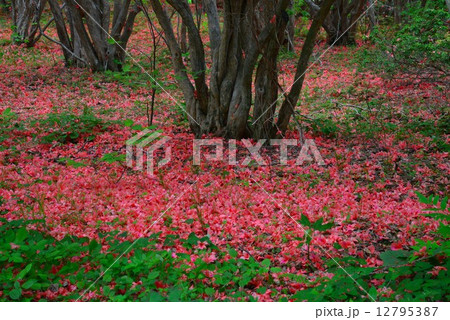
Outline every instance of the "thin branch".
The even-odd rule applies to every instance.
[[[85,60],[78,56],[72,51],[68,48],[62,43],[61,42],[54,39],[45,34],[45,33],[40,24],[38,23],[40,34],[50,41],[55,43],[59,45],[72,55],[75,58],[81,62],[87,64],[85,65],[89,65]]]

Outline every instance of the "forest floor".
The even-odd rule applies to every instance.
[[[357,58],[371,46],[363,42],[354,47],[333,48],[309,70],[298,109],[307,138],[314,140],[325,162],[323,167],[314,161],[298,166],[292,158],[287,165],[258,166],[254,161],[248,166],[230,166],[227,161],[206,162],[196,167],[192,161],[192,136],[184,114],[170,97],[158,89],[152,128],[171,138],[172,160],[153,175],[125,166],[125,142],[148,125],[147,110],[151,94],[152,80],[137,66],[130,63],[122,73],[91,73],[85,70],[65,67],[59,47],[48,41],[40,41],[34,49],[10,45],[10,30],[1,26],[0,31],[0,208],[3,227],[11,252],[30,249],[17,243],[27,238],[38,246],[33,255],[62,243],[69,249],[68,243],[90,244],[88,249],[64,259],[60,250],[36,267],[37,256],[27,261],[26,254],[8,260],[3,276],[17,279],[9,286],[0,287],[0,297],[25,300],[75,300],[81,295],[87,300],[179,300],[309,300],[308,290],[329,279],[337,263],[353,257],[361,268],[349,272],[357,281],[347,278],[343,291],[357,300],[397,299],[384,280],[361,272],[366,267],[372,275],[383,268],[383,252],[408,251],[420,241],[432,240],[440,222],[423,215],[424,204],[419,203],[417,193],[444,196],[448,193],[450,167],[448,159],[449,141],[448,90],[441,84],[387,79],[383,74],[366,69]],[[159,48],[157,80],[174,98],[182,102],[166,49]],[[150,33],[139,25],[128,50],[146,69],[149,65]],[[279,63],[283,65],[280,85],[285,89],[293,80],[296,54],[285,53]],[[25,227],[29,235],[8,234],[5,221],[34,220]],[[158,255],[149,254],[144,245],[122,246],[144,237]],[[93,287],[89,287],[116,257],[120,259]],[[30,269],[20,279],[15,264]],[[286,137],[298,139],[294,124]],[[316,49],[317,58],[326,46],[321,43]],[[39,239],[47,239],[48,245],[39,249]],[[271,157],[269,149],[262,156]]]

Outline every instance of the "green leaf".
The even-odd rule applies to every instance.
[[[78,162],[73,160],[69,158],[61,158],[57,161],[63,163],[64,163],[68,166],[69,166],[76,168],[85,167],[88,165],[82,162]]]
[[[251,281],[252,277],[248,275],[243,275],[243,276],[239,281],[239,287],[243,287],[245,286]]]
[[[26,274],[30,271],[32,267],[32,263],[29,264],[18,274],[16,279],[18,280],[23,279]]]
[[[18,300],[20,298],[22,294],[22,290],[20,289],[14,289],[9,292],[9,294],[10,298],[14,300]]]
[[[157,278],[159,276],[160,272],[158,271],[152,271],[152,272],[148,274],[147,279],[149,280],[153,280]]]
[[[36,279],[31,279],[27,281],[22,285],[23,290],[24,289],[28,289],[31,288],[34,284],[38,282],[38,280]]]
[[[171,288],[168,294],[168,301],[173,302],[180,301],[180,300],[182,293],[183,292],[176,288]]]
[[[144,128],[143,126],[138,124],[139,125],[134,125],[130,128],[137,131],[140,131],[144,129]]]
[[[13,230],[9,229],[10,230],[7,230],[5,234],[3,239],[0,238],[2,241],[2,243],[8,243],[13,242],[15,238],[15,234]]]
[[[322,225],[323,221],[323,217],[321,217],[317,220],[316,220],[312,226],[313,229],[318,230],[319,230],[318,228]]]
[[[437,205],[439,201],[439,195],[435,195],[437,196],[434,196],[433,201],[433,205]]]
[[[207,288],[206,287],[205,292],[208,296],[213,296],[215,294],[215,290],[212,288]]]
[[[399,250],[395,251],[386,251],[380,254],[381,261],[382,259],[384,263],[384,266],[388,267],[392,267],[400,265],[405,263],[407,258],[407,257],[411,256],[409,251],[402,250]]]
[[[188,237],[187,242],[191,245],[195,245],[199,242],[199,238],[197,237],[195,233],[191,232]]]
[[[428,199],[428,198],[425,197],[425,196],[418,192],[416,192],[416,194],[418,197],[420,203],[428,204],[430,203]]]
[[[104,286],[103,289],[103,293],[105,296],[109,296],[109,295],[111,292],[111,288],[108,286]]]
[[[164,301],[164,297],[161,296],[158,292],[152,291],[149,296],[149,301],[152,302],[159,302]]]
[[[442,236],[442,237],[446,239],[450,238],[450,226],[446,225],[445,226],[442,222],[436,232]]]
[[[256,293],[262,294],[266,293],[267,289],[266,287],[261,287],[256,290],[258,292]]]
[[[263,266],[267,268],[270,267],[271,261],[268,259],[266,259],[262,261],[261,264]]]
[[[97,241],[93,240],[89,243],[89,254],[96,254],[100,253],[101,249],[101,246]]]
[[[407,280],[406,280],[404,284],[406,289],[413,291],[417,291],[421,289],[423,284],[423,279],[418,278],[420,279],[415,279],[411,281]]]
[[[12,112],[11,107],[10,109],[9,107],[5,109],[2,113],[3,116],[6,116],[12,114]]]
[[[124,119],[123,125],[127,127],[131,127],[133,125],[134,121],[130,119],[126,119],[125,121]]]
[[[378,295],[377,288],[374,286],[372,286],[369,291],[368,294],[369,292],[370,297],[376,300],[377,298],[377,293]]]
[[[441,210],[445,210],[447,206],[448,198],[447,196],[445,197],[441,200],[441,202],[440,206]]]
[[[21,243],[27,238],[29,234],[26,228],[22,228],[17,231],[15,239],[15,243]]]
[[[306,216],[302,214],[301,216],[301,220],[300,218],[299,223],[303,225],[304,226],[310,227],[311,226],[311,222],[309,220]]]
[[[450,215],[442,213],[431,213],[429,214],[424,214],[424,216],[432,218],[436,220],[443,220],[450,221]]]
[[[99,160],[111,164],[115,162],[124,162],[126,159],[126,155],[124,154],[120,154],[116,152],[114,152],[103,155],[103,157]]]
[[[322,224],[323,220],[323,218],[320,218],[314,223],[313,228],[314,229],[318,231],[322,231],[322,232],[330,229],[334,227],[334,221],[328,222],[330,223]]]

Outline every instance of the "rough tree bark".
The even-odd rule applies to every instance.
[[[11,0],[11,11],[13,23],[13,42],[16,44],[26,44],[27,47],[33,47],[40,37],[36,36],[39,29],[38,24],[47,1],[48,0]]]
[[[290,14],[289,17],[289,22],[288,22],[285,34],[285,43],[287,51],[292,52],[295,50],[294,43],[295,32],[295,28],[296,18],[294,14]],[[289,7],[289,11],[292,11],[293,7],[293,0],[291,0],[290,3]]]
[[[393,6],[394,14],[394,23],[399,24],[401,23],[401,14],[403,10],[403,7],[402,0],[394,0]]]
[[[132,0],[65,0],[61,1],[55,0],[48,0],[54,17],[60,44],[64,53],[65,60],[68,65],[75,65],[79,67],[89,67],[94,71],[103,71],[107,70],[120,71],[126,56],[125,50],[132,32],[135,18],[141,9],[137,4],[131,5]]]
[[[315,40],[318,33],[323,22],[326,18],[334,1],[324,1],[317,12],[307,35],[307,37],[303,46],[301,54],[297,63],[297,67],[295,77],[294,76],[295,81],[289,93],[281,106],[276,128],[282,132],[286,130],[291,117],[294,112],[298,99],[302,89],[306,71],[308,67],[309,58],[313,52]]]
[[[210,133],[215,135],[238,139],[247,137],[260,138],[272,138],[277,132],[275,118],[277,96],[279,92],[277,57],[284,38],[289,16],[286,11],[290,1],[286,0],[224,0],[222,12],[223,27],[219,22],[219,14],[216,0],[206,0],[202,2],[207,15],[212,64],[208,81],[207,82],[204,45],[197,26],[192,9],[185,0],[166,0],[165,3],[170,5],[181,17],[187,29],[190,58],[189,72],[182,59],[181,49],[174,33],[172,22],[160,0],[150,0],[154,12],[165,34],[165,38],[171,53],[174,70],[185,99],[190,126],[196,136]],[[335,0],[325,0],[314,21],[301,55],[297,72],[307,64],[319,29]],[[301,87],[294,85],[295,89],[290,94],[290,101],[296,103]],[[252,126],[249,121],[250,116],[256,120]],[[253,106],[253,115],[250,114]]]
[[[368,14],[369,20],[370,30],[373,30],[378,23],[376,13],[374,2],[376,0],[370,0],[368,1],[369,9]]]
[[[327,33],[327,40],[328,44],[341,45],[350,45],[355,44],[355,36],[357,29],[357,20],[363,12],[366,0],[336,0],[329,14],[322,25]],[[314,15],[318,12],[320,3],[325,1],[319,1],[305,0]]]

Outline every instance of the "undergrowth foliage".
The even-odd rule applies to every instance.
[[[345,271],[326,255],[323,259],[331,278],[320,277],[312,281],[302,276],[291,274],[274,265],[270,258],[257,262],[253,257],[242,259],[234,248],[220,250],[207,236],[199,237],[192,232],[185,240],[176,235],[167,235],[164,240],[164,250],[160,249],[161,233],[156,233],[132,242],[127,239],[126,233],[101,234],[97,240],[68,236],[59,241],[44,233],[45,225],[42,220],[14,221],[0,220],[0,266],[2,270],[0,277],[0,301],[57,301],[70,300],[147,301],[244,300],[257,301],[248,291],[253,289],[262,294],[269,292],[273,298],[283,301],[291,300],[306,301],[365,301],[369,299],[365,291],[373,298],[382,301],[444,301],[450,298],[448,291],[450,262],[448,258],[450,248],[447,206],[447,197],[440,201],[438,196],[425,197],[419,194],[419,200],[432,207],[424,215],[439,221],[435,240],[424,241],[417,238],[416,244],[409,250],[386,251],[380,255],[384,264],[380,268],[364,266],[365,260],[349,256],[336,259]],[[326,231],[333,227],[333,222],[323,223],[322,218],[313,223],[303,215],[300,221],[309,231],[303,240],[309,247],[315,234]],[[285,282],[298,282],[305,290],[279,292],[271,290],[271,286]],[[180,241],[187,252],[173,252],[174,241]],[[351,274],[364,290],[358,287],[347,273]],[[199,244],[204,248],[198,250]]]
[[[418,193],[419,201],[429,206],[424,215],[439,222],[439,226],[435,232],[436,238],[428,241],[417,239],[415,245],[408,250],[389,250],[380,254],[383,264],[382,268],[370,267],[364,267],[365,260],[353,257],[337,258],[338,263],[344,267],[345,271],[337,266],[335,262],[324,258],[324,263],[328,265],[333,275],[331,279],[322,279],[318,282],[318,286],[301,291],[293,296],[298,299],[305,299],[311,301],[363,301],[360,290],[349,277],[347,271],[372,298],[379,301],[448,301],[450,294],[448,288],[450,284],[450,261],[448,257],[450,253],[450,229],[448,225],[449,217],[447,207],[448,197],[443,198],[439,203],[439,196],[432,196],[428,198]]]
[[[45,119],[34,121],[34,125],[40,129],[45,131],[45,134],[40,138],[43,143],[61,142],[59,143],[76,143],[81,140],[88,141],[92,141],[98,133],[102,132],[112,125],[112,122],[105,121],[93,114],[89,108],[85,107],[80,115],[72,114],[67,112],[57,113],[49,113]]]
[[[248,166],[231,166],[225,161],[201,161],[200,165],[193,164],[192,147],[193,134],[189,129],[189,117],[167,94],[175,98],[185,110],[177,74],[170,67],[170,54],[151,11],[159,46],[154,51],[149,43],[148,20],[138,15],[129,52],[160,84],[164,91],[130,58],[120,63],[121,71],[96,72],[64,66],[59,46],[43,38],[34,48],[13,45],[9,20],[0,17],[0,74],[5,75],[0,82],[0,272],[0,301],[279,301],[429,301],[448,301],[448,211],[449,137],[448,86],[441,77],[448,68],[448,16],[444,1],[420,1],[425,7],[409,6],[397,26],[383,12],[386,6],[377,6],[379,22],[374,24],[368,42],[362,42],[358,33],[355,46],[326,46],[324,31],[318,36],[298,104],[292,103],[296,120],[285,133],[280,131],[284,139],[314,139],[326,165],[312,163],[262,166],[253,160]],[[153,177],[127,166],[126,149],[128,140],[146,128],[171,138],[164,147],[171,148],[171,164],[160,168]],[[272,90],[287,89],[294,81],[297,59],[310,25],[304,1],[288,10],[289,19],[298,19],[291,38],[293,48],[280,48],[279,58],[259,60],[281,68]],[[199,34],[209,57],[212,49],[206,19],[200,19]],[[192,81],[199,75],[189,67],[195,56],[186,51],[180,56]],[[250,156],[242,141],[238,141],[237,157],[241,162]],[[274,148],[261,147],[262,157],[276,157]],[[207,57],[205,76],[216,78]],[[203,97],[201,91],[195,91],[193,103]],[[255,88],[255,94],[263,98],[268,93]],[[268,105],[259,97],[253,104]],[[53,23],[47,33],[56,36]],[[278,117],[268,114],[268,123]],[[163,156],[163,147],[154,154]],[[154,52],[157,60],[148,61]]]
[[[364,61],[372,67],[388,73],[389,75],[411,80],[444,80],[448,75],[448,68],[450,64],[450,54],[448,49],[450,45],[450,39],[448,35],[448,23],[450,15],[444,0],[426,1],[424,5],[419,1],[411,3],[403,14],[404,23],[399,26],[378,26],[370,36],[377,47],[377,51],[364,51]]]
[[[213,300],[220,295],[225,294],[232,300],[256,300],[248,297],[248,289],[255,286],[253,282],[264,281],[269,287],[274,280],[273,273],[280,273],[281,269],[270,267],[270,260],[265,260],[260,263],[252,259],[240,259],[236,250],[230,248],[228,252],[222,252],[206,237],[199,238],[193,233],[186,239],[180,239],[186,249],[191,250],[201,242],[207,249],[197,250],[192,254],[172,252],[170,248],[177,237],[166,237],[164,244],[167,250],[158,250],[157,245],[161,233],[151,235],[133,242],[124,241],[126,234],[104,234],[99,237],[104,246],[95,240],[67,236],[60,241],[34,229],[38,225],[42,225],[42,221],[7,221],[2,219],[0,228],[1,240],[0,249],[1,253],[0,264],[3,271],[0,276],[1,300],[42,301],[60,301],[69,299],[121,301],[172,301]],[[83,291],[99,278],[97,282],[84,296]],[[257,290],[264,293],[268,288],[261,287]],[[227,258],[221,262],[216,260],[223,257]],[[105,275],[100,277],[107,268]]]

